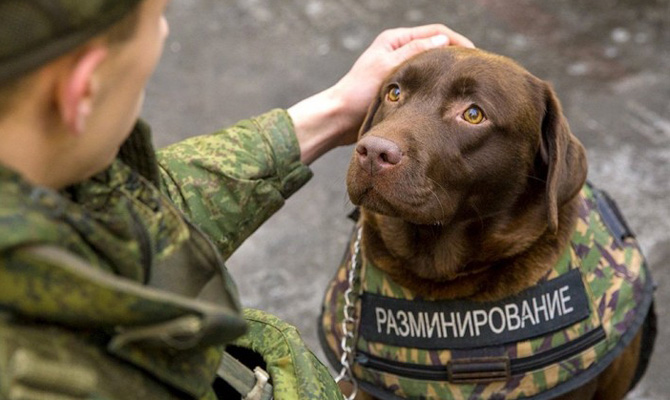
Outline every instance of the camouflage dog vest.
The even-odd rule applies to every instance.
[[[354,377],[363,390],[383,399],[419,398],[426,399],[530,399],[550,399],[581,386],[601,372],[614,360],[644,326],[643,357],[636,373],[635,383],[643,374],[654,340],[653,283],[639,246],[613,203],[605,193],[586,185],[580,194],[582,199],[577,225],[569,245],[551,272],[536,285],[514,296],[494,302],[479,302],[460,300],[430,301],[394,282],[360,254],[356,255],[359,266],[354,284],[356,318],[350,361]],[[330,361],[336,369],[340,367],[344,294],[350,285],[348,277],[355,240],[351,241],[341,265],[326,291],[319,329],[322,345]]]

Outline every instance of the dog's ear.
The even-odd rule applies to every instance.
[[[572,198],[580,191],[586,179],[587,173],[587,161],[584,148],[577,138],[571,133],[568,123],[562,112],[562,108],[550,84],[543,83],[544,91],[545,110],[541,128],[541,135],[540,156],[547,170],[546,183],[546,197],[548,224],[550,231],[556,232],[558,228],[558,208]]]
[[[360,140],[365,133],[370,130],[373,124],[374,118],[381,104],[381,99],[378,95],[375,100],[369,107],[367,114],[361,127],[359,131],[358,139]]]

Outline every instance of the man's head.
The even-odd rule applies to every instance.
[[[0,83],[21,75],[72,49],[104,31],[135,9],[142,0],[2,0],[0,4]]]
[[[141,0],[119,1],[94,1],[90,2],[56,1],[44,4],[40,1],[8,0],[0,3],[0,117],[11,105],[15,95],[26,88],[35,69],[64,54],[84,43],[94,36],[100,35],[107,38],[110,45],[121,43],[134,35],[138,17],[137,6]]]
[[[6,15],[6,7],[14,7],[15,19],[10,25],[15,26],[33,24],[32,36],[35,43],[23,38],[24,46],[17,44],[9,45],[10,38],[19,36],[10,28],[0,28],[0,84],[4,84],[12,93],[4,114],[0,114],[0,147],[19,142],[36,148],[31,154],[40,154],[42,159],[49,159],[60,167],[57,171],[37,167],[33,159],[33,168],[26,168],[24,162],[0,148],[0,163],[13,167],[35,183],[56,187],[74,183],[98,172],[110,164],[129,132],[140,111],[145,86],[159,59],[167,33],[167,24],[163,15],[168,0],[2,0],[0,4],[0,27],[5,19],[13,19]],[[19,136],[8,131],[28,131]],[[40,21],[46,25],[43,32],[39,28]],[[60,21],[50,24],[47,17]],[[59,23],[66,25],[54,28]]]

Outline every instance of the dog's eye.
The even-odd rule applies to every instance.
[[[484,115],[482,110],[478,106],[473,105],[468,108],[463,114],[463,119],[468,122],[472,124],[480,124],[484,119]]]
[[[399,87],[395,85],[393,85],[389,90],[387,94],[387,99],[392,102],[396,102],[400,99],[401,91]]]

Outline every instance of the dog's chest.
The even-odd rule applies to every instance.
[[[359,257],[358,283],[355,288],[356,319],[353,351],[354,371],[363,389],[381,398],[413,398],[433,393],[435,398],[464,398],[475,392],[486,398],[493,396],[532,396],[579,383],[575,378],[604,365],[630,336],[638,330],[645,314],[651,301],[652,284],[642,255],[633,237],[622,237],[622,226],[612,228],[611,209],[601,206],[597,193],[588,186],[582,191],[583,202],[577,226],[570,245],[545,281],[517,296],[492,303],[428,301],[394,282],[368,261]],[[344,262],[326,293],[320,328],[325,349],[335,368],[339,369],[342,311],[351,262]]]

